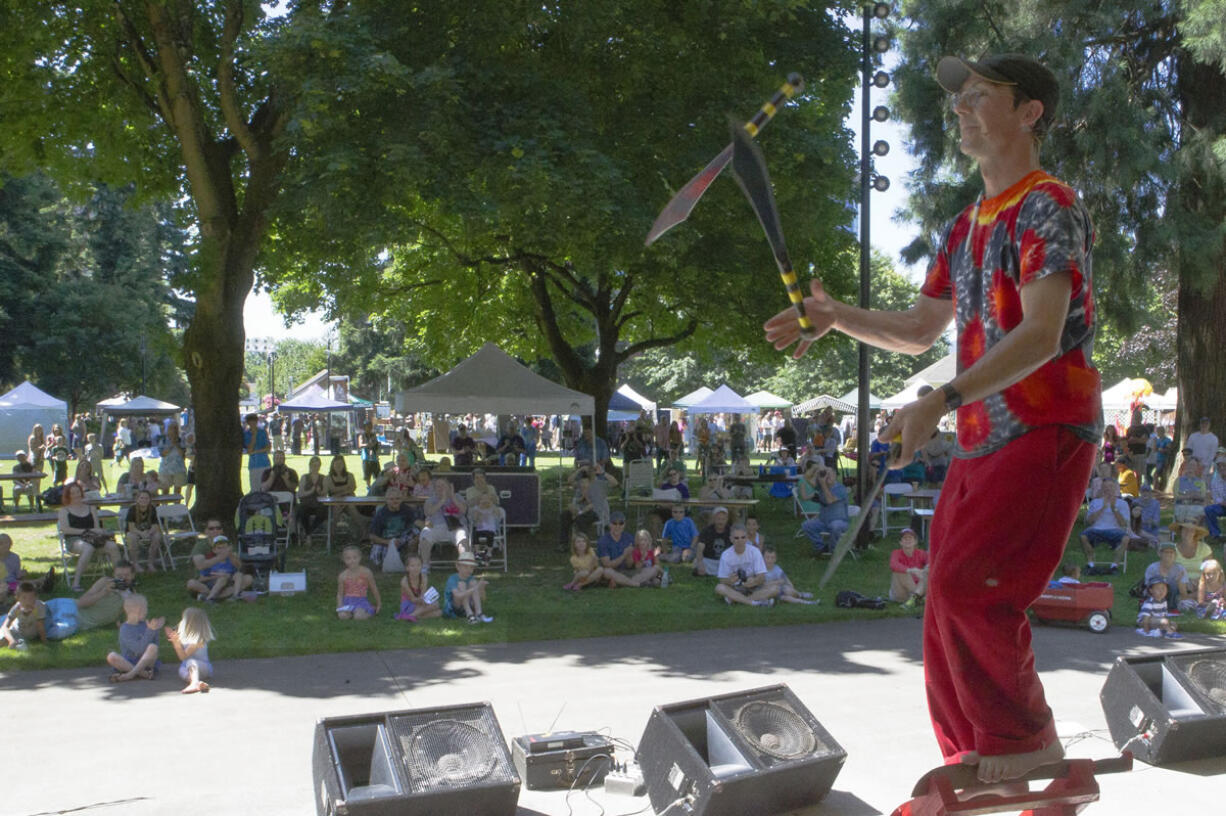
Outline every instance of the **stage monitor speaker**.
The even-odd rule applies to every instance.
[[[640,742],[637,754],[653,809],[671,816],[732,816],[777,814],[814,804],[828,793],[846,758],[846,753],[786,685],[774,685],[742,692],[655,707]]]
[[[1100,699],[1112,738],[1119,749],[1131,751],[1137,759],[1155,765],[1226,755],[1226,649],[1205,649],[1165,655],[1117,658],[1100,693]]]
[[[521,784],[510,757],[499,724],[488,702],[444,707],[326,718],[316,723],[312,762],[318,816],[431,816],[435,814],[464,814],[468,816],[514,816]]]

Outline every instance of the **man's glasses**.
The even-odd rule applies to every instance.
[[[980,87],[976,87],[966,91],[952,94],[949,98],[950,109],[955,111],[960,107],[967,109],[975,109],[987,98],[991,95],[987,89]]]

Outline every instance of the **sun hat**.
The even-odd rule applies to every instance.
[[[475,566],[477,565],[477,561],[475,557],[472,553],[465,553],[460,555],[456,562],[457,565],[464,564]]]

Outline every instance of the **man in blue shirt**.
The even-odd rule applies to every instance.
[[[398,486],[388,486],[385,495],[385,505],[376,509],[370,525],[371,553],[371,562],[377,565],[381,565],[386,554],[388,546],[396,546],[403,558],[406,552],[405,547],[417,537],[417,529],[414,524],[417,514],[413,507],[404,503],[404,494]]]
[[[832,551],[836,541],[849,526],[848,489],[837,481],[837,475],[833,469],[823,467],[818,474],[818,489],[812,495],[821,505],[818,517],[806,520],[802,525],[802,530],[812,542],[814,554],[818,554]]]
[[[601,566],[620,577],[624,577],[624,572],[633,568],[632,555],[634,537],[626,528],[625,514],[620,511],[615,511],[610,514],[608,531],[598,539],[596,550]],[[611,577],[610,584],[619,583],[632,584],[628,581],[620,581]]]

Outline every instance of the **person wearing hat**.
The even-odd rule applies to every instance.
[[[1171,611],[1179,609],[1182,601],[1187,601],[1190,597],[1194,602],[1196,585],[1192,582],[1186,569],[1176,561],[1177,549],[1174,542],[1164,541],[1159,544],[1158,560],[1147,566],[1144,576],[1147,585],[1157,579],[1167,584],[1166,600]]]
[[[477,563],[475,556],[468,551],[460,555],[456,562],[456,572],[448,578],[444,591],[443,617],[450,618],[464,616],[472,624],[493,622],[494,618],[484,612],[483,606],[486,600],[487,580],[473,576]]]
[[[1215,543],[1220,543],[1222,539],[1222,534],[1219,523],[1219,519],[1226,514],[1226,448],[1218,448],[1214,460],[1214,472],[1208,483],[1209,495],[1209,502],[1203,509],[1207,527],[1207,532]]]
[[[601,566],[609,577],[609,587],[633,585],[633,581],[629,579],[629,574],[634,574],[633,561],[634,536],[627,528],[625,514],[621,511],[613,511],[609,516],[608,530],[600,536],[597,542],[596,551]]]
[[[1089,213],[1074,189],[1041,170],[1039,147],[1055,121],[1060,86],[1052,71],[1027,55],[999,54],[973,61],[949,56],[938,63],[936,81],[949,93],[962,153],[976,161],[985,191],[947,225],[916,303],[904,311],[868,311],[831,298],[816,277],[804,307],[819,336],[833,329],[887,351],[917,354],[930,347],[954,318],[957,327],[958,373],[953,380],[898,410],[878,438],[888,443],[900,437],[901,450],[889,467],[899,470],[929,438],[944,415],[957,409],[957,448],[932,525],[924,637],[924,660],[929,707],[939,747],[948,762],[978,764],[978,777],[988,784],[1014,778],[1064,755],[1034,662],[1025,610],[1040,595],[1061,560],[1102,436],[1101,377],[1091,361],[1095,331],[1091,251],[1094,235]],[[815,338],[802,338],[794,313],[785,309],[765,323],[766,339],[781,350],[798,341],[794,356],[802,356]],[[1017,513],[1018,474],[1025,474],[1027,504],[1042,512]]]
[[[720,559],[723,553],[731,543],[729,521],[729,513],[726,507],[718,506],[712,510],[710,523],[701,529],[694,551],[694,576],[714,576],[718,574]]]
[[[1147,593],[1142,601],[1137,618],[1137,634],[1148,637],[1160,638],[1164,635],[1170,639],[1179,639],[1183,636],[1177,632],[1177,626],[1169,617],[1168,595],[1169,585],[1160,578],[1150,579],[1146,578]]]
[[[254,576],[242,572],[240,558],[223,531],[221,521],[215,518],[206,520],[202,538],[198,539],[189,556],[199,575],[187,580],[186,587],[199,601],[214,602],[222,598],[237,599],[240,593],[252,586]]]
[[[1203,563],[1213,556],[1211,547],[1205,540],[1209,533],[1206,528],[1194,523],[1183,522],[1172,525],[1172,530],[1175,535],[1175,563],[1183,567],[1188,575],[1188,583],[1194,589],[1199,581]]]
[[[929,556],[928,552],[917,548],[918,537],[915,531],[909,527],[903,529],[900,535],[900,547],[892,552],[889,561],[891,573],[890,600],[900,603],[906,608],[912,608],[923,599],[927,588]]]
[[[1202,416],[1199,421],[1198,429],[1187,436],[1186,446],[1192,450],[1192,455],[1200,462],[1206,471],[1211,468],[1220,444],[1218,438],[1211,430],[1211,419],[1207,416]]]

